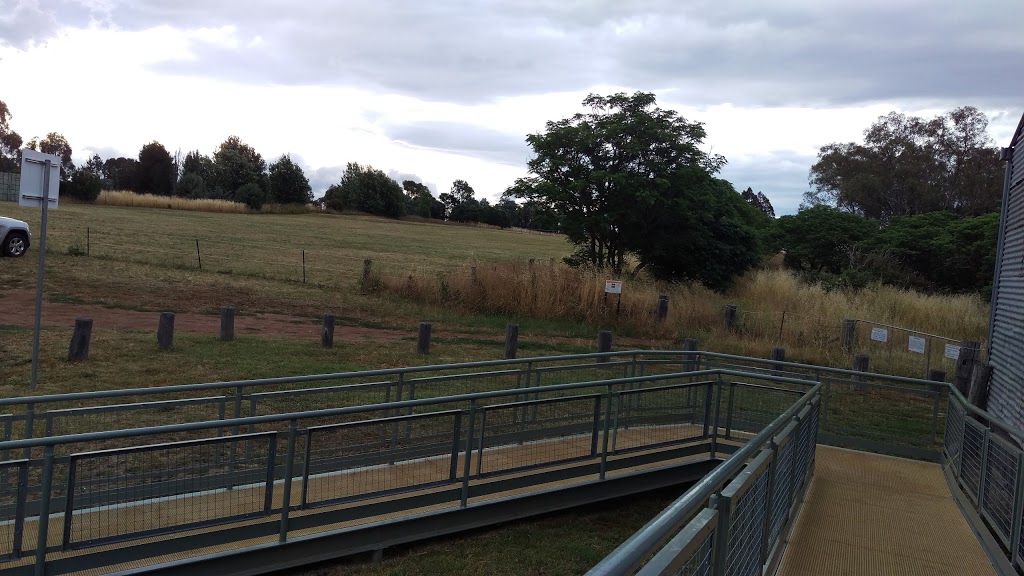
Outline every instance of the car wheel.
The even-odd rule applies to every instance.
[[[26,252],[28,243],[27,239],[24,234],[17,232],[11,232],[6,237],[0,250],[5,256],[20,257]]]

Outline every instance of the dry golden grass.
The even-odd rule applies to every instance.
[[[246,213],[250,210],[242,203],[227,200],[199,199],[160,196],[148,194],[139,194],[129,191],[117,190],[119,191],[103,191],[94,204],[106,206],[154,208],[221,213]]]

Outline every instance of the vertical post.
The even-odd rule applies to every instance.
[[[462,413],[461,411],[454,414],[453,432],[452,449],[450,459],[449,480],[454,483],[457,479],[459,444],[461,433]]]
[[[984,504],[986,493],[986,486],[988,474],[987,467],[987,463],[989,456],[989,450],[991,439],[991,428],[986,428],[984,432],[981,454],[980,467],[980,474],[978,491],[977,496],[978,511],[984,510]]]
[[[470,282],[471,286],[475,287],[477,283],[477,267],[473,265],[470,269]]]
[[[519,330],[518,324],[509,323],[506,327],[504,359],[515,359],[517,355],[517,350]]]
[[[52,489],[54,454],[54,446],[45,446],[44,451],[44,460],[42,481],[39,504],[39,513],[37,523],[37,539],[34,572],[35,576],[45,576],[45,568],[48,540],[48,532],[49,512]]]
[[[305,434],[303,465],[301,487],[301,492],[300,509],[305,509],[308,502],[308,494],[309,478],[311,471],[311,451],[313,429],[307,428]]]
[[[297,430],[297,421],[293,419],[290,421],[288,433],[288,441],[285,466],[284,482],[282,500],[282,506],[279,536],[279,542],[283,543],[287,540],[288,524],[290,505],[292,483],[292,479],[294,472],[294,460]]]
[[[713,428],[711,438],[710,458],[714,459],[716,455],[719,431],[721,402],[722,398],[722,383],[721,376],[718,376],[717,381],[717,385],[714,386],[715,392],[715,400],[713,424]]]
[[[1017,460],[1016,473],[1014,487],[1014,503],[1012,515],[1011,532],[1010,542],[1012,542],[1011,565],[1016,565],[1021,561],[1019,544],[1022,530],[1022,516],[1024,516],[1024,455],[1018,455]]]
[[[84,361],[88,359],[93,321],[91,318],[76,318],[72,337],[69,345],[68,358],[69,361]]]
[[[772,349],[770,358],[774,361],[783,362],[785,361],[785,350],[782,346],[777,346]],[[778,372],[784,371],[784,367],[779,364],[773,364],[773,369]]]
[[[87,256],[91,256],[91,248],[90,250],[91,240],[90,227],[87,226]]]
[[[723,497],[721,493],[712,494],[709,505],[718,511],[718,525],[715,535],[715,545],[713,551],[713,567],[712,576],[725,576],[727,572],[727,566],[729,542],[729,536],[731,520],[731,503],[729,498]]]
[[[37,385],[38,362],[40,343],[41,321],[41,314],[45,260],[45,254],[51,169],[52,165],[51,161],[45,160],[44,165],[40,239],[37,260],[36,291],[35,296],[34,327],[31,368],[30,373],[30,388],[35,389]]]
[[[735,382],[729,382],[729,395],[727,403],[726,428],[725,435],[725,439],[731,439],[732,435],[733,416],[734,410],[736,387],[737,387]]]
[[[936,444],[937,438],[938,417],[941,401],[944,395],[943,391],[946,387],[935,383],[934,385],[929,385],[929,389],[933,396],[933,409],[931,429],[932,431],[932,444]],[[928,379],[932,381],[945,383],[945,372],[937,369],[931,369],[928,374]]]
[[[372,259],[364,259],[362,275],[360,283],[360,288],[364,291],[368,290],[370,283],[372,267]]]
[[[610,352],[612,348],[612,340],[613,336],[611,331],[605,330],[601,330],[598,335],[597,346],[597,350],[599,353],[606,352]],[[597,358],[597,363],[604,363],[608,362],[610,358],[607,356],[601,356]]]
[[[234,306],[227,305],[225,306],[221,306],[220,311],[221,313],[219,339],[222,341],[232,341],[234,337],[234,322],[236,310]]]
[[[273,434],[268,437],[268,445],[266,469],[264,501],[264,515],[270,515],[273,507],[273,497],[275,481],[277,439],[277,435]]]
[[[468,419],[468,427],[463,460],[463,473],[460,506],[464,509],[468,503],[471,459],[472,455],[475,424],[476,406],[475,400],[471,400]]]
[[[417,342],[416,350],[417,354],[425,355],[429,354],[431,335],[432,326],[430,322],[420,322],[418,327]]]
[[[662,322],[666,320],[668,312],[668,296],[663,294],[658,296],[656,319],[658,322]]]
[[[841,334],[841,341],[843,348],[849,353],[851,354],[856,344],[856,331],[857,321],[853,319],[845,319],[842,321]]]
[[[601,396],[597,395],[594,399],[593,421],[591,443],[591,457],[597,456],[598,438],[600,432],[601,410]]]
[[[174,329],[175,313],[171,311],[165,311],[160,314],[157,333],[158,349],[164,351],[172,351],[173,347]]]
[[[973,372],[978,360],[980,343],[972,340],[965,340],[961,342],[960,354],[956,362],[956,368],[954,376],[953,384],[964,397],[968,398],[970,394],[970,383]]]
[[[67,551],[71,543],[71,537],[74,506],[74,500],[76,477],[77,460],[73,457],[68,461],[68,473],[64,511],[63,535],[61,549]]]
[[[26,514],[25,510],[26,506],[28,486],[28,462],[23,462],[18,468],[18,479],[16,500],[12,555],[13,558],[20,558],[23,546],[23,541],[24,523]]]
[[[599,479],[604,480],[606,476],[609,438],[609,429],[611,421],[611,413],[612,397],[611,387],[609,386],[605,396],[607,400],[605,404],[602,438],[601,459],[599,469]]]
[[[321,343],[324,348],[332,348],[333,346],[335,325],[335,316],[332,314],[324,314],[322,318]]]
[[[783,334],[786,314],[786,310],[783,310],[781,319],[780,324],[780,328],[779,332],[778,341],[781,344],[783,341]]]
[[[195,242],[197,254],[198,267],[200,271],[202,270],[201,257],[200,247],[198,239],[195,239]]]
[[[306,268],[305,253],[304,249],[302,249],[302,282],[306,284]]]
[[[733,304],[727,304],[724,308],[724,317],[725,325],[728,330],[734,330],[736,326],[737,312],[737,305]]]
[[[860,372],[869,372],[869,356],[864,353],[859,353],[854,356],[852,370]],[[854,380],[858,382],[864,382],[865,378],[862,376],[854,376]],[[854,387],[859,391],[865,390],[866,386],[859,384]]]

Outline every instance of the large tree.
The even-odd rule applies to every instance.
[[[220,145],[214,153],[213,158],[216,169],[214,187],[225,197],[234,199],[235,192],[245,185],[251,183],[256,184],[266,196],[268,185],[266,170],[266,163],[262,157],[255,149],[241,141],[238,136],[230,136]],[[247,189],[246,196],[250,198],[253,194],[251,189]]]
[[[287,154],[269,166],[269,179],[270,197],[275,202],[282,204],[305,204],[313,201],[313,197],[311,187],[301,167],[293,162]]]
[[[217,197],[214,193],[216,184],[216,165],[211,158],[197,151],[190,151],[185,157],[182,163],[182,173],[178,184],[179,194],[193,198]]]
[[[138,154],[137,177],[137,192],[168,196],[172,194],[176,179],[174,162],[170,154],[163,145],[158,142],[154,141],[143,146]]]
[[[20,169],[18,154],[23,142],[22,137],[10,129],[9,122],[11,114],[7,105],[2,101],[0,101],[0,172],[18,172]]]
[[[667,280],[698,278],[700,265],[738,265],[706,279],[710,285],[723,286],[721,278],[730,277],[749,266],[750,259],[718,261],[712,259],[735,248],[758,257],[754,234],[739,234],[733,246],[726,230],[716,232],[704,227],[712,221],[718,208],[738,233],[752,212],[741,214],[735,210],[748,208],[739,194],[713,177],[725,162],[721,156],[709,154],[700,149],[706,134],[702,123],[687,121],[674,111],[658,108],[654,94],[639,92],[631,95],[620,93],[609,96],[589,95],[583,102],[590,110],[559,121],[549,121],[544,132],[526,137],[536,156],[527,163],[531,176],[520,180],[507,191],[506,196],[525,198],[553,208],[561,217],[561,229],[578,248],[571,260],[617,271],[624,270],[627,254],[635,254],[642,266]],[[697,246],[716,250],[695,259],[675,242],[682,232],[712,235],[722,243]],[[672,261],[673,254],[659,247],[674,243],[676,261]],[[679,226],[680,222],[692,223],[692,227]]]
[[[51,132],[43,139],[33,138],[27,145],[28,148],[39,151],[46,154],[52,154],[58,156],[61,160],[61,177],[62,181],[69,180],[74,172],[75,168],[72,158],[72,148],[64,136],[56,132]]]
[[[401,186],[382,171],[368,166],[364,167],[356,163],[348,163],[339,184],[333,185],[327,189],[324,199],[325,205],[334,210],[353,210],[396,218],[402,216],[405,210],[405,198]]]
[[[821,148],[817,161],[810,170],[811,191],[805,194],[805,205],[827,204],[885,222],[896,217],[945,210],[962,215],[975,215],[999,210],[1003,167],[998,160],[997,151],[987,133],[987,117],[973,107],[962,107],[929,120],[894,112],[880,118],[866,130],[863,143],[832,143]]]
[[[105,160],[102,167],[102,177],[104,181],[104,186],[109,189],[118,190],[129,190],[136,191],[138,188],[139,161],[133,158],[119,157]]]
[[[464,180],[459,179],[454,181],[450,192],[441,194],[439,198],[444,207],[447,219],[458,222],[477,222],[481,221],[482,207],[480,203],[475,197],[475,190]]]
[[[785,263],[790,267],[807,273],[813,278],[824,272],[839,274],[848,266],[851,251],[877,234],[879,227],[877,222],[873,222],[860,215],[824,205],[819,205],[801,210],[795,215],[783,216],[775,222],[773,237],[774,248],[785,251]]]

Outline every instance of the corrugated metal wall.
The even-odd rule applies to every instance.
[[[999,251],[997,274],[994,280],[990,357],[989,361],[993,368],[988,405],[988,409],[997,416],[1024,429],[1024,119],[1023,117],[1014,139],[1012,160],[1007,163],[1007,187],[1001,233],[1002,241]]]

